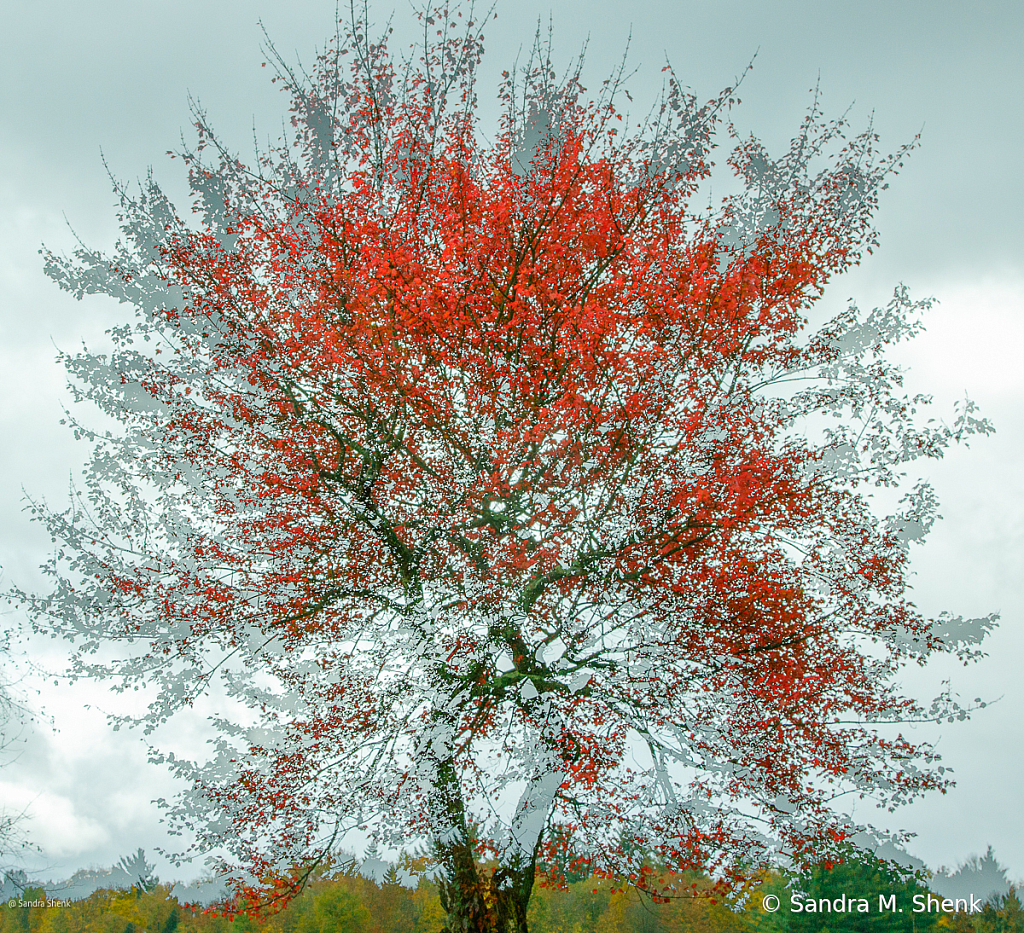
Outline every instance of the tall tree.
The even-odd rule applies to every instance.
[[[828,281],[876,244],[871,219],[877,194],[906,151],[879,157],[871,129],[853,136],[812,107],[791,148],[776,160],[754,139],[738,138],[728,160],[740,191],[706,208],[713,138],[734,100],[733,88],[701,106],[668,70],[663,98],[639,126],[618,108],[626,94],[620,69],[590,101],[580,83],[580,62],[558,81],[544,46],[499,91],[504,114],[491,142],[477,128],[474,80],[483,45],[473,18],[443,7],[422,15],[423,49],[398,63],[355,14],[306,77],[270,54],[292,102],[291,134],[248,165],[229,152],[197,112],[198,147],[185,152],[198,220],[180,216],[151,177],[133,194],[119,187],[124,239],[113,254],[47,255],[47,273],[72,294],[103,293],[135,307],[135,320],[111,330],[112,352],[65,355],[77,391],[121,425],[110,433],[75,427],[94,447],[81,494],[69,511],[35,510],[59,542],[49,595],[24,595],[39,626],[77,642],[75,673],[159,691],[142,721],[152,728],[214,687],[224,707],[212,761],[164,760],[191,783],[176,816],[237,868],[236,887],[256,903],[358,827],[391,847],[422,839],[431,847],[450,931],[523,931],[538,859],[645,882],[650,863],[741,873],[780,849],[801,857],[822,853],[853,829],[829,802],[849,787],[894,805],[946,784],[931,748],[899,736],[891,723],[963,712],[948,696],[927,707],[899,694],[892,679],[903,665],[948,650],[968,659],[993,620],[924,619],[906,599],[907,548],[935,519],[935,497],[923,482],[907,492],[897,515],[875,516],[865,490],[900,484],[906,464],[989,427],[966,402],[952,426],[915,420],[926,398],[905,398],[888,347],[917,330],[918,304],[899,288],[888,306],[864,314],[854,306],[809,335],[806,317]]]
[[[927,872],[911,870],[849,845],[841,847],[837,862],[811,866],[791,878],[791,891],[800,898],[783,896],[783,906],[777,915],[787,933],[815,933],[824,928],[837,933],[872,933],[878,929],[898,933],[929,933],[941,928],[939,912],[921,911],[916,907],[930,896]],[[794,901],[800,904],[800,910],[790,909]]]

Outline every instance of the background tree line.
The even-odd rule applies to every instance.
[[[1024,909],[1018,885],[987,899],[980,913],[912,913],[913,895],[930,893],[928,873],[908,870],[864,852],[852,849],[842,863],[798,873],[774,872],[763,873],[741,904],[718,897],[712,881],[707,875],[651,870],[652,886],[667,896],[656,897],[613,879],[579,878],[558,886],[541,879],[530,905],[529,926],[533,933],[795,933],[947,933],[1024,933]],[[409,860],[404,867],[418,876],[415,888],[402,883],[403,874],[393,865],[378,882],[361,876],[352,861],[325,871],[281,911],[260,921],[243,915],[235,918],[178,902],[170,886],[146,877],[128,890],[101,889],[66,906],[20,906],[17,897],[0,906],[0,933],[240,933],[259,929],[271,933],[436,933],[445,922],[437,885],[428,879],[424,860]],[[872,911],[823,914],[789,912],[789,892],[798,890],[808,898],[868,898]],[[876,910],[879,893],[894,894],[906,908],[903,913],[880,913]],[[22,904],[62,897],[60,892],[28,887],[21,893]],[[781,908],[772,914],[761,907],[765,895],[779,896]]]

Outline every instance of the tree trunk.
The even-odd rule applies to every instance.
[[[438,845],[437,852],[445,875],[440,884],[440,897],[442,906],[446,913],[446,923],[442,933],[498,933],[493,913],[488,902],[487,891],[475,859],[475,854],[471,845],[443,846]]]
[[[486,868],[478,863],[475,843],[467,821],[460,787],[453,761],[447,758],[438,769],[434,806],[442,810],[447,818],[448,832],[446,837],[436,838],[434,844],[435,855],[443,873],[439,887],[441,903],[447,915],[446,924],[442,933],[528,933],[527,910],[534,881],[536,861],[536,845],[528,859],[516,859],[513,865],[499,865],[489,877]]]
[[[430,793],[427,801],[430,825],[436,830],[433,842],[434,856],[442,872],[439,887],[441,904],[447,916],[443,933],[499,933],[493,913],[489,887],[477,863],[475,847],[467,818],[456,764],[452,753],[453,739],[457,717],[451,706],[437,706],[432,711],[428,729],[420,738],[417,756],[430,764]]]
[[[430,824],[437,831],[433,841],[434,855],[441,870],[440,899],[448,918],[443,933],[528,933],[527,912],[536,873],[536,860],[547,818],[563,778],[565,766],[556,741],[562,727],[562,718],[545,703],[545,711],[538,735],[537,769],[520,797],[505,840],[498,847],[498,867],[491,873],[477,862],[476,844],[467,815],[453,750],[458,717],[456,704],[450,700],[448,704],[433,707],[427,730],[421,735],[416,756],[429,763],[432,787],[428,802]]]
[[[447,916],[443,933],[528,933],[527,912],[533,885],[535,867],[533,863],[521,869],[498,867],[488,879],[485,869],[477,864],[472,847],[460,847],[462,851],[447,850],[448,861],[444,865],[445,876],[440,885],[441,902]]]
[[[434,840],[435,855],[443,873],[439,887],[441,903],[447,915],[444,933],[528,933],[527,912],[535,875],[535,855],[522,865],[500,866],[488,877],[486,868],[478,863],[475,844],[467,822],[461,792],[453,764],[449,759],[438,770],[436,806],[443,807],[449,819],[449,835]]]
[[[492,896],[495,909],[496,933],[528,933],[527,912],[535,875],[535,859],[531,860],[525,868],[517,870],[503,867],[497,869],[491,879]]]

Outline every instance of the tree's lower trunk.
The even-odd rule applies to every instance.
[[[533,862],[521,868],[498,867],[489,877],[487,870],[477,864],[472,846],[462,846],[458,852],[449,847],[444,850],[438,845],[438,855],[443,858],[444,876],[440,885],[441,904],[447,915],[446,924],[442,933],[528,933],[527,911],[533,885],[535,868]]]
[[[442,874],[439,883],[441,904],[447,916],[443,933],[526,933],[525,910],[529,895],[528,887],[525,901],[516,902],[514,893],[524,890],[521,880],[505,881],[506,875],[488,877],[485,869],[478,864],[475,844],[467,815],[457,768],[451,749],[456,719],[450,709],[439,707],[433,709],[428,728],[420,738],[418,754],[431,767],[431,786],[427,802],[430,824],[434,828],[433,853]],[[506,916],[522,921],[517,927],[505,921]],[[495,889],[496,877],[503,884],[500,892]]]
[[[447,818],[448,833],[434,841],[434,852],[442,871],[440,894],[442,906],[448,916],[443,933],[528,933],[527,910],[535,876],[535,854],[522,864],[500,865],[491,873],[477,861],[476,848],[465,813],[464,804],[453,764],[449,759],[439,766],[434,806],[440,808]]]
[[[501,867],[494,872],[491,881],[495,907],[496,933],[528,933],[527,918],[527,911],[535,877],[535,862],[531,859],[530,863],[522,869],[516,869]]]
[[[485,883],[481,877],[472,846],[463,844],[452,846],[437,845],[436,852],[445,872],[440,884],[440,899],[447,916],[443,933],[497,933]]]
[[[535,876],[536,845],[528,858],[517,858],[512,865],[500,865],[491,873],[477,861],[476,847],[466,816],[461,790],[453,761],[449,758],[440,762],[436,774],[435,795],[432,802],[435,812],[443,813],[447,832],[434,840],[434,853],[441,868],[440,899],[448,918],[443,933],[528,933],[527,910]]]
[[[452,705],[435,707],[417,747],[417,757],[428,766],[430,789],[427,801],[429,823],[434,830],[433,851],[441,871],[440,898],[448,919],[442,933],[528,933],[527,911],[534,883],[537,854],[547,819],[565,771],[556,740],[562,726],[561,718],[549,708],[540,731],[535,773],[527,783],[510,824],[508,838],[499,845],[498,867],[492,872],[479,864],[453,750],[458,716]]]

